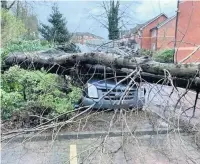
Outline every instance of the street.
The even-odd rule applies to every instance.
[[[170,113],[174,118],[174,114],[180,119],[190,123],[194,126],[195,125],[196,127],[196,125],[200,126],[200,94],[198,99],[197,100],[195,112],[193,117],[194,105],[196,96],[196,92],[190,90],[186,93],[186,89],[180,88],[178,88],[178,91],[174,90],[174,92],[171,86],[160,85],[156,84],[145,84],[145,88],[147,89],[145,110],[148,110],[153,111],[163,116],[167,113]]]
[[[2,164],[57,164],[67,163],[74,164],[90,164],[102,163],[117,164],[124,164],[126,163],[131,164],[135,163],[138,164],[142,163],[155,164],[167,164],[176,163],[180,164],[193,163],[192,161],[195,161],[195,163],[200,163],[200,152],[196,150],[195,145],[191,143],[191,137],[177,134],[170,134],[168,135],[155,135],[151,136],[147,135],[138,137],[133,136],[129,136],[100,138],[93,138],[74,140],[64,140],[52,142],[53,141],[42,141],[22,143],[12,143],[4,148],[3,144],[2,159]]]

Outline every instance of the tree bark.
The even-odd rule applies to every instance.
[[[43,67],[51,67],[51,71],[54,72],[58,69],[61,69],[68,73],[67,70],[76,64],[80,65],[85,68],[87,64],[94,65],[98,64],[118,70],[125,68],[126,69],[133,70],[137,68],[142,68],[142,76],[150,82],[155,82],[163,78],[171,78],[174,83],[179,87],[188,87],[195,90],[200,87],[200,73],[199,75],[200,68],[200,64],[184,64],[164,63],[160,63],[152,60],[148,58],[144,58],[134,57],[130,58],[125,56],[120,56],[115,54],[107,53],[70,53],[72,54],[61,52],[42,52],[26,53],[22,53],[18,52],[18,53],[9,54],[5,60],[5,64],[9,66],[18,64],[19,65],[30,68],[31,67],[37,68],[39,69]]]

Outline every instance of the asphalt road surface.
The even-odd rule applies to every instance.
[[[196,97],[196,93],[194,91],[190,91],[186,92],[186,90],[182,88],[178,88],[178,91],[174,90],[173,89],[172,87],[163,85],[147,84],[145,86],[146,90],[147,88],[146,101],[146,105],[145,109],[150,109],[150,110],[160,114],[160,115],[164,115],[163,111],[164,112],[171,112],[172,115],[176,114],[177,118],[179,118],[196,126],[197,124],[200,128],[200,93],[197,100],[196,107],[194,113],[194,106]]]
[[[132,136],[113,137],[101,138],[92,138],[75,140],[47,141],[43,141],[20,143],[16,143],[8,144],[5,148],[2,144],[3,147],[1,155],[2,157],[2,164],[68,164],[95,164],[99,163],[118,164],[139,164],[143,163],[152,164],[177,164],[200,163],[200,152],[196,150],[195,145],[191,143],[191,138],[187,136],[176,134],[169,134],[167,135],[152,135],[154,136],[147,135],[138,137]]]

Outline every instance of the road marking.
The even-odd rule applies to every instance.
[[[74,145],[70,145],[70,164],[78,164],[77,159],[77,149],[75,143]]]

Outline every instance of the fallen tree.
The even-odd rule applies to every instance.
[[[114,71],[118,73],[128,73],[137,68],[141,69],[141,77],[145,80],[152,83],[161,83],[167,79],[169,85],[173,85],[177,87],[181,87],[195,90],[199,92],[200,86],[200,64],[181,64],[165,63],[161,63],[154,61],[149,58],[133,57],[121,56],[116,54],[110,53],[71,53],[71,54],[58,51],[47,51],[45,52],[23,53],[18,52],[10,54],[6,57],[5,62],[6,66],[19,65],[25,68],[32,68],[37,69],[44,68],[49,71],[56,73],[69,74],[72,69],[76,64],[76,68],[81,68],[87,72],[89,66],[91,70],[91,68],[100,70],[106,68],[106,71],[109,72]]]
[[[74,72],[78,74],[88,74],[89,71],[93,74],[97,74],[99,73],[104,76],[105,71],[109,74],[117,76],[115,73],[124,75],[127,78],[131,78],[135,80],[132,76],[136,77],[137,75],[139,81],[145,81],[153,83],[160,83],[165,84],[197,90],[197,97],[195,101],[193,108],[194,113],[197,107],[196,102],[198,98],[199,88],[200,88],[199,65],[191,64],[183,64],[179,65],[164,63],[155,62],[148,58],[130,57],[122,56],[114,54],[96,53],[85,53],[67,54],[63,52],[52,51],[50,52],[46,52],[22,53],[17,53],[9,54],[4,61],[6,66],[19,65],[24,68],[31,69],[38,69],[45,68],[48,72],[52,72],[65,75]],[[13,135],[15,136],[19,133],[35,132],[39,132],[54,128],[59,130],[55,134],[57,135],[60,130],[64,125],[68,125],[75,121],[79,122],[84,116],[92,107],[92,105],[83,111],[78,111],[78,109],[76,114],[68,119],[60,122],[56,121],[60,118],[62,119],[64,116],[69,114],[69,112],[62,113],[62,114],[53,118],[47,119],[42,116],[44,115],[32,115],[29,117],[35,117],[46,120],[38,125],[34,128],[30,129],[26,129],[21,131],[15,131],[4,133],[5,136],[10,134],[17,133]],[[45,82],[50,82],[44,76]],[[106,93],[107,95],[111,90]],[[180,95],[180,99],[183,97]],[[171,95],[169,93],[169,98]],[[115,117],[115,113],[113,117]],[[125,75],[130,74],[127,76]]]

